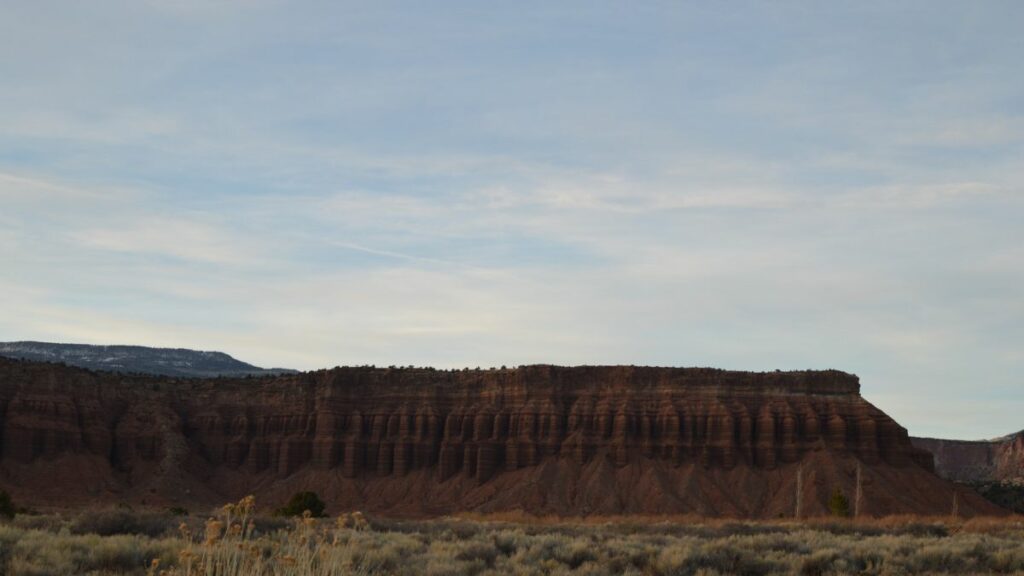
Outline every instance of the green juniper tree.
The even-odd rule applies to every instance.
[[[850,505],[848,500],[840,488],[836,487],[833,492],[828,502],[828,507],[832,516],[845,518],[850,516]]]
[[[278,509],[275,514],[279,516],[299,516],[308,510],[313,517],[323,517],[326,505],[315,492],[307,491],[295,493],[284,507]]]

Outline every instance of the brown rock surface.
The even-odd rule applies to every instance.
[[[518,510],[541,514],[657,514],[676,513],[763,518],[794,515],[798,469],[802,470],[804,515],[821,515],[835,486],[853,496],[858,465],[862,470],[862,514],[949,514],[957,488],[933,474],[931,455],[913,446],[904,429],[860,396],[857,377],[837,371],[750,373],[706,369],[536,366],[487,371],[411,369],[339,368],[295,375],[245,379],[184,380],[99,373],[57,365],[0,359],[0,484],[27,505],[50,506],[124,500],[144,504],[217,504],[253,492],[264,502],[282,502],[296,490],[316,490],[333,511],[355,508],[393,515],[424,516],[464,511],[492,512]],[[968,491],[960,491],[958,507],[963,515],[1002,512]]]
[[[960,482],[1024,482],[1024,431],[991,440],[974,441],[952,440],[929,438],[911,438],[913,445],[928,451],[934,455],[936,473],[944,478]]]

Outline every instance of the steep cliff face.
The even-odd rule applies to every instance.
[[[937,472],[941,477],[960,482],[1024,482],[1024,431],[1000,438],[983,441],[968,441],[927,438],[912,438],[912,442],[916,447],[929,451],[934,457]]]
[[[860,396],[857,378],[837,371],[748,373],[703,369],[532,366],[506,370],[477,371],[347,368],[260,379],[174,380],[95,373],[53,365],[0,360],[0,481],[22,499],[39,505],[120,499],[149,504],[208,504],[253,492],[263,500],[280,501],[299,489],[314,489],[335,509],[356,508],[399,515],[427,515],[466,511],[520,510],[555,514],[688,513],[750,517],[793,516],[799,499],[803,515],[824,514],[827,497],[837,486],[853,497],[861,477],[861,513],[949,513],[956,488],[932,474],[931,455],[911,445],[905,430]],[[966,492],[957,497],[961,514],[998,513],[997,508]]]

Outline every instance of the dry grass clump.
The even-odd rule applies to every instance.
[[[602,524],[570,522],[521,523],[452,519],[419,522],[370,519],[355,511],[333,520],[314,519],[310,513],[286,523],[262,524],[255,514],[255,501],[250,497],[220,509],[207,519],[184,518],[177,535],[152,538],[139,534],[102,537],[95,534],[73,535],[67,527],[76,520],[37,524],[57,531],[14,525],[0,526],[0,575],[131,574],[154,576],[333,576],[364,574],[452,576],[545,575],[575,575],[598,576],[626,574],[653,576],[740,574],[758,575],[781,574],[1024,574],[1024,526],[1019,519],[956,521],[907,517],[865,521],[756,522],[718,521],[689,524],[629,519],[620,523]]]
[[[73,518],[68,526],[69,531],[74,534],[94,534],[102,536],[123,535],[143,535],[153,538],[173,534],[176,517],[166,512],[154,512],[150,511],[140,512],[124,509],[109,509],[84,511]]]
[[[154,559],[169,564],[175,561],[180,545],[172,540],[154,539],[136,535],[99,536],[95,534],[73,535],[64,530],[58,533],[47,532],[39,530],[25,530],[12,526],[0,526],[0,573],[21,576],[60,576],[84,574],[142,574]]]

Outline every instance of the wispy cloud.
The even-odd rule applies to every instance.
[[[1015,3],[990,4],[983,10],[952,2],[936,5],[748,6],[743,10],[652,5],[627,12],[611,3],[435,8],[401,4],[361,7],[326,5],[304,12],[277,1],[247,3],[188,1],[66,4],[58,11],[32,2],[10,7],[0,23],[0,257],[0,338],[122,342],[229,350],[253,362],[311,368],[340,363],[480,365],[529,362],[693,364],[755,369],[837,367],[860,373],[866,393],[917,433],[986,436],[1021,427],[1015,405],[978,399],[1018,386],[1024,310],[1017,289],[1024,276],[1024,215],[1020,9]],[[946,431],[914,403],[923,396],[934,411],[972,406],[989,414],[984,423],[957,421]]]
[[[53,202],[121,202],[140,198],[138,191],[124,186],[106,186],[99,188],[88,185],[67,183],[56,179],[49,179],[31,175],[0,171],[0,197],[11,206],[16,204],[33,203],[53,207]]]
[[[1009,193],[1009,191],[993,183],[981,181],[929,183],[921,184],[897,184],[867,187],[849,191],[843,195],[836,204],[842,208],[888,209],[911,208],[927,208],[959,202],[968,202],[988,196],[993,197]]]
[[[242,238],[225,233],[215,225],[186,219],[150,216],[140,216],[126,222],[113,223],[103,228],[89,228],[72,233],[72,239],[83,247],[114,252],[146,255],[154,257],[171,257],[193,262],[226,265],[242,265],[259,261],[258,248],[250,238]]]

